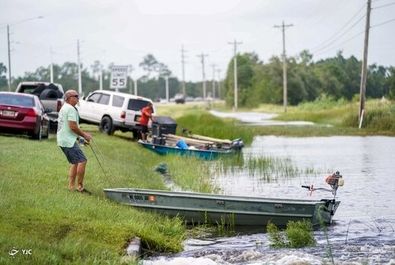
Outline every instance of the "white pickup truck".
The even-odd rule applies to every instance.
[[[30,81],[26,81],[19,83],[16,89],[16,93],[26,93],[30,94],[37,95],[42,103],[46,111],[48,111],[48,116],[50,120],[50,129],[52,132],[57,130],[57,125],[58,113],[63,103],[63,99],[64,91],[62,85],[55,83],[44,82]]]

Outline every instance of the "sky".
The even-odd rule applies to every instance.
[[[367,1],[355,0],[201,0],[83,0],[54,1],[50,0],[0,0],[0,61],[8,67],[7,34],[6,25],[10,24],[11,67],[13,77],[20,76],[27,72],[32,72],[42,65],[46,67],[51,63],[62,64],[67,61],[77,63],[77,39],[80,43],[81,63],[89,68],[97,59],[106,67],[111,63],[118,65],[133,65],[134,71],[130,74],[134,78],[139,78],[144,74],[139,65],[145,55],[152,53],[159,62],[165,63],[176,77],[182,79],[181,46],[185,51],[185,80],[190,81],[202,81],[202,66],[199,54],[205,54],[205,72],[207,80],[223,78],[228,64],[234,54],[234,46],[230,43],[235,40],[241,44],[237,45],[237,52],[255,52],[265,63],[273,56],[282,56],[282,31],[273,25],[293,24],[285,30],[286,52],[288,56],[297,56],[304,48],[313,53],[313,60],[332,57],[340,50],[346,58],[352,55],[362,59],[363,49],[366,8]],[[395,0],[372,0],[371,23],[368,64],[375,63],[386,66],[395,65]]]

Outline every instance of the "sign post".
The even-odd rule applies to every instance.
[[[111,83],[110,88],[114,89],[117,91],[119,91],[119,89],[123,89],[127,88],[127,82],[128,66],[113,66],[111,70]]]

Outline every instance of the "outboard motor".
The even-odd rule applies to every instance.
[[[336,171],[336,172],[331,175],[330,175],[325,178],[325,182],[332,187],[330,188],[332,189],[322,188],[316,188],[312,185],[309,186],[303,185],[302,184],[302,188],[305,188],[309,190],[310,192],[310,196],[313,191],[321,190],[331,192],[334,196],[335,199],[338,187],[340,187],[344,185],[344,180],[342,176],[343,175],[340,175],[339,171]]]
[[[244,144],[242,140],[240,139],[242,138],[239,138],[232,141],[232,143],[231,148],[235,150],[241,150],[244,146]]]
[[[337,171],[331,175],[327,176],[325,180],[326,182],[326,183],[330,185],[332,189],[332,193],[335,195],[337,190],[339,186],[343,186],[344,184],[344,180],[340,174],[339,171]]]

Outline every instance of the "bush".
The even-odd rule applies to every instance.
[[[267,226],[267,230],[269,238],[270,243],[271,241],[271,246],[278,248],[286,247],[287,246],[286,239],[283,232],[282,234],[274,223],[269,222]]]
[[[270,243],[271,241],[271,246],[278,248],[284,247],[291,248],[300,248],[308,246],[314,246],[316,242],[314,238],[311,222],[305,220],[303,221],[289,221],[286,228],[285,232],[278,230],[277,226],[269,222],[267,226],[267,230]]]
[[[287,225],[286,233],[289,243],[289,247],[294,248],[299,248],[307,246],[313,246],[315,245],[315,241],[312,230],[313,231],[311,223],[307,221],[289,221]]]

